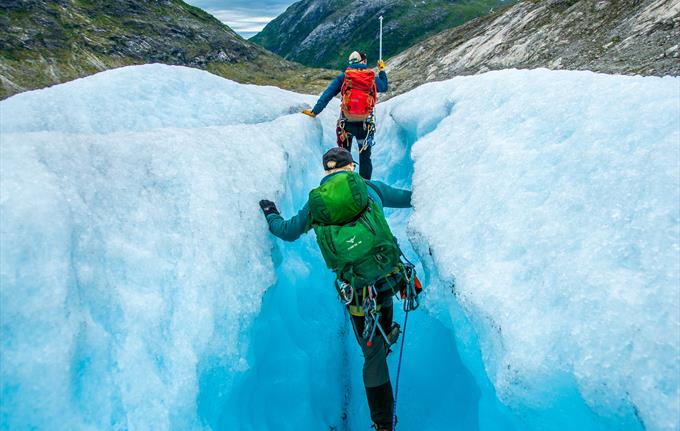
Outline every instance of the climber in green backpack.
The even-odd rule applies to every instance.
[[[392,430],[394,400],[386,358],[390,347],[399,335],[399,325],[393,322],[393,294],[400,293],[405,300],[416,301],[420,289],[412,265],[402,263],[400,250],[383,214],[383,207],[406,208],[411,207],[411,191],[391,187],[381,182],[365,180],[353,171],[356,165],[349,151],[337,146],[324,154],[323,163],[326,175],[319,186],[310,192],[308,201],[294,217],[284,221],[273,201],[265,200],[259,201],[271,232],[282,240],[293,241],[311,229],[315,231],[318,243],[327,266],[336,273],[336,288],[341,299],[347,305],[355,335],[364,355],[363,378],[372,419],[377,430]]]

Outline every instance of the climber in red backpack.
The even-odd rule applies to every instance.
[[[377,93],[388,91],[388,81],[383,60],[379,60],[377,65],[379,70],[377,77],[373,70],[367,67],[367,59],[365,54],[355,51],[349,57],[349,64],[346,70],[335,78],[320,97],[313,109],[307,109],[302,112],[312,117],[318,115],[336,95],[341,94],[341,112],[336,127],[337,145],[351,151],[352,140],[356,137],[359,150],[359,173],[365,179],[370,180],[372,173],[371,148],[374,143],[375,126],[373,112],[377,99]]]

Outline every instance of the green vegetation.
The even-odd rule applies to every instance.
[[[384,18],[384,28],[383,57],[387,59],[442,30],[458,26],[478,17],[487,15],[494,9],[513,3],[513,1],[491,0],[465,0],[461,1],[433,0],[426,1],[404,0],[391,3],[381,9],[371,9],[368,5],[362,9],[357,1],[346,0],[336,2],[334,12],[313,17],[307,17],[304,12],[310,7],[311,0],[306,0],[288,9],[286,13],[272,22],[260,33],[251,40],[289,59],[314,67],[341,68],[345,66],[348,54],[355,49],[368,53],[370,61],[377,60],[379,50],[378,33],[378,17],[382,14]],[[305,39],[318,25],[330,25],[332,29],[339,28],[344,19],[350,15],[359,17],[351,27],[349,36],[335,34],[321,35],[310,44],[301,44]],[[297,16],[305,16],[306,23],[297,21]]]
[[[308,69],[298,68],[285,71],[276,71],[268,69],[267,63],[258,68],[257,65],[239,64],[228,66],[218,63],[212,63],[205,69],[212,73],[237,82],[259,85],[271,85],[303,93],[310,93],[314,94],[322,91],[336,75],[336,72],[322,69]]]
[[[180,0],[165,2],[148,2],[140,0],[124,0],[113,2],[94,0],[68,0],[59,2],[28,2],[0,10],[0,98],[5,98],[22,91],[41,88],[117,67],[155,62],[199,68],[239,82],[272,85],[303,92],[316,92],[323,88],[333,76],[333,72],[308,68],[284,60],[241,38],[211,15]]]

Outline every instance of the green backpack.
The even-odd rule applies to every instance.
[[[334,271],[339,279],[351,284],[356,290],[375,283],[375,281],[401,269],[400,252],[385,218],[381,206],[368,197],[367,182],[354,172],[342,172],[335,175],[322,185],[309,193],[310,222],[316,234],[318,244],[328,268]]]

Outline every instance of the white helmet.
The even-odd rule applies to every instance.
[[[359,63],[366,60],[366,56],[358,51],[353,51],[350,55],[348,60],[350,64],[354,64]]]

